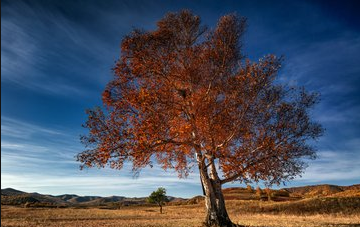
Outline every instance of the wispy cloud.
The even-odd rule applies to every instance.
[[[75,166],[75,155],[81,148],[76,136],[72,135],[70,130],[66,133],[62,130],[50,128],[31,123],[30,123],[3,116],[1,118],[1,154],[2,172],[22,172],[35,173],[44,170],[51,172],[59,171],[59,169],[69,167],[69,165]]]
[[[281,76],[282,81],[292,84],[299,84],[313,89],[326,95],[335,93],[339,94],[346,93],[356,90],[356,84],[352,83],[360,71],[360,66],[356,62],[360,56],[359,52],[360,48],[360,38],[358,32],[343,32],[342,36],[331,37],[327,37],[322,40],[304,43],[304,45],[291,45],[282,50],[289,53],[285,61]]]
[[[88,89],[88,86],[97,87],[102,74],[105,75],[110,75],[110,61],[106,71],[102,71],[103,67],[92,64],[88,64],[92,61],[101,64],[100,55],[105,56],[109,56],[109,48],[105,48],[108,44],[101,41],[89,31],[85,29],[74,21],[70,20],[60,11],[56,8],[49,10],[37,1],[31,3],[23,2],[13,2],[9,1],[2,9],[1,24],[1,62],[2,82],[14,84],[18,86],[27,88],[37,92],[60,95],[83,95],[92,91]],[[91,76],[92,80],[83,80]]]
[[[1,20],[1,63],[2,81],[7,81],[17,82],[23,77],[26,71],[28,77],[33,77],[38,75],[33,75],[28,73],[36,65],[40,64],[41,60],[46,60],[41,58],[40,53],[38,53],[38,47],[36,43],[32,42],[33,38],[19,25],[10,20]],[[38,58],[34,56],[39,55]]]
[[[358,114],[360,111],[360,105],[353,104],[353,100],[346,101],[344,100],[342,104],[336,105],[330,106],[332,105],[321,105],[317,110],[317,112],[315,112],[315,119],[320,122],[326,124],[341,124],[345,126],[347,124],[351,125],[355,123],[359,124],[360,123],[360,119]]]
[[[295,180],[295,182],[308,184],[313,183],[317,183],[340,182],[360,182],[360,160],[360,154],[357,149],[359,148],[355,146],[352,150],[322,151],[318,153],[318,159],[309,163],[309,167],[306,169],[305,173],[302,177]]]
[[[5,116],[1,116],[1,134],[2,136],[6,136],[20,138],[28,138],[35,135],[36,134],[42,134],[59,135],[63,134],[64,136],[64,133],[60,131],[55,129],[51,129],[33,124],[25,122],[11,118]]]

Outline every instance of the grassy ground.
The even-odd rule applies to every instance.
[[[177,206],[168,206],[164,207],[164,214],[160,214],[157,207],[125,207],[118,210],[113,210],[93,208],[85,209],[64,208],[60,209],[52,208],[25,208],[5,206],[1,206],[1,227],[68,227],[72,226],[77,227],[150,227],[199,227],[204,217],[204,203],[195,205]],[[239,210],[246,205],[234,201],[227,201],[229,214],[233,222],[240,224],[249,226],[276,227],[314,227],[325,226],[350,227],[360,226],[360,213],[357,212],[344,214],[340,213],[330,214],[314,214],[298,215],[279,213],[275,214],[263,213],[253,213]]]
[[[338,213],[345,214],[360,214],[360,197],[340,197],[336,198],[331,197],[327,198],[318,198],[304,199],[295,201],[273,202],[254,201],[234,200],[227,201],[227,205],[228,209],[236,213],[251,213],[276,214],[299,215],[329,214],[334,214]]]

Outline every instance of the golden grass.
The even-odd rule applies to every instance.
[[[30,208],[22,208],[1,206],[1,227],[67,227],[71,226],[82,227],[96,227],[100,226],[113,227],[117,227],[121,226],[126,227],[132,227],[139,226],[143,227],[160,226],[167,227],[178,226],[180,227],[195,226],[199,225],[204,214],[198,206],[188,206],[184,207],[180,206],[172,206],[164,208],[164,214],[160,214],[158,207],[128,207],[117,210],[109,210],[93,208],[87,209],[74,209],[70,208],[62,209]]]
[[[298,200],[294,201],[274,202],[253,201],[237,200],[230,200],[226,202],[228,209],[234,212],[239,213],[259,213],[276,214],[299,215],[331,214],[341,213],[344,214],[360,214],[360,197],[340,197],[336,198],[332,197],[325,197],[323,198],[315,198]]]
[[[339,192],[335,194],[328,196],[329,197],[360,197],[360,191],[358,190],[352,189],[354,190],[348,190],[341,192]]]
[[[287,215],[279,214],[281,215],[258,214],[248,214],[244,215],[235,216],[233,220],[240,224],[247,226],[276,227],[315,227],[328,226],[339,227],[352,226],[350,227],[360,226],[360,215],[310,215],[306,216],[302,215]]]
[[[6,206],[2,206],[1,211],[1,227],[101,227],[200,227],[204,217],[204,203],[196,205],[168,206],[164,207],[164,214],[160,214],[157,207],[125,207],[118,210],[111,210],[94,208],[84,209],[65,208],[61,209],[35,208],[23,208]],[[296,215],[274,214],[241,213],[237,208],[238,203],[232,201],[228,201],[228,208],[229,214],[233,222],[240,224],[249,226],[276,227],[307,227],[334,226],[341,227],[360,226],[360,214],[338,214]]]

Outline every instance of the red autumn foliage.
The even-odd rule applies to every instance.
[[[89,129],[89,134],[81,139],[89,148],[78,155],[78,159],[85,166],[94,166],[103,167],[108,164],[113,168],[121,169],[125,161],[131,161],[135,172],[156,160],[164,169],[173,168],[183,177],[188,175],[192,166],[198,166],[207,197],[210,197],[209,187],[218,186],[236,180],[246,182],[263,180],[271,184],[289,180],[302,172],[304,166],[303,157],[314,157],[314,150],[306,141],[320,137],[322,130],[321,126],[310,119],[309,110],[317,101],[317,94],[308,93],[303,89],[292,88],[279,84],[276,80],[282,59],[269,54],[255,63],[243,57],[241,39],[246,26],[246,20],[235,15],[228,15],[221,17],[215,29],[211,30],[201,25],[199,17],[186,10],[176,13],[169,13],[157,23],[157,29],[153,31],[134,30],[121,41],[121,56],[114,68],[114,77],[108,84],[103,94],[104,109],[98,108],[87,111],[88,117],[85,127]],[[219,169],[223,176],[219,176]]]

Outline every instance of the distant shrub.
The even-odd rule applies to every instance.
[[[271,193],[271,197],[289,197],[290,195],[291,194],[287,191],[282,189],[281,190],[273,191]]]
[[[266,189],[265,187],[266,196],[267,194],[268,201],[271,201],[272,199],[272,190],[271,189],[267,187]]]
[[[254,193],[254,189],[250,186],[252,185],[247,185],[247,188],[246,186],[247,191],[252,193],[253,191]]]
[[[256,195],[259,200],[262,200],[262,198],[264,194],[264,193],[260,187],[258,186],[257,185],[256,191]]]

